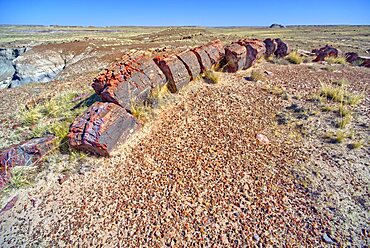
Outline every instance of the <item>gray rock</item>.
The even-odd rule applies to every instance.
[[[49,50],[42,53],[37,53],[32,50],[25,52],[22,56],[17,58],[13,61],[15,69],[14,82],[12,82],[11,87],[16,87],[26,83],[37,82],[48,82],[54,79],[58,73],[62,71],[66,64],[65,59],[63,59],[59,53],[55,51]]]
[[[258,234],[254,234],[253,237],[253,239],[257,242],[259,242],[260,238]]]
[[[323,236],[324,241],[329,244],[333,244],[336,242],[332,239],[325,233]]]
[[[8,60],[0,58],[0,89],[5,88],[6,88],[9,86],[15,72],[15,69],[10,60]]]

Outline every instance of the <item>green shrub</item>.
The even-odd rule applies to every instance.
[[[304,61],[303,60],[302,56],[295,51],[292,52],[288,55],[286,59],[291,63],[294,64],[300,64]]]

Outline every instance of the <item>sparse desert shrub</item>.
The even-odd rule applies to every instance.
[[[220,77],[219,72],[217,72],[213,69],[209,70],[208,69],[205,73],[204,71],[204,78],[209,82],[213,84],[215,84],[219,83],[220,79]]]
[[[303,61],[303,59],[300,54],[299,54],[295,51],[291,52],[287,57],[287,59],[290,63],[295,64],[301,64]]]
[[[253,70],[251,73],[250,80],[255,82],[260,81],[264,81],[265,78],[263,74],[260,72],[256,70]]]
[[[351,105],[352,106],[358,105],[362,100],[364,97],[364,95],[362,94],[348,93],[347,95],[347,99],[346,99],[347,104]]]
[[[166,97],[170,93],[168,89],[167,84],[163,84],[165,85],[159,85],[152,89],[150,93],[149,98],[153,99],[160,100]]]
[[[344,117],[348,115],[349,113],[350,115],[350,110],[342,104],[341,104],[338,109],[338,111],[340,115],[340,116]]]
[[[32,184],[27,174],[23,168],[19,169],[20,168],[14,168],[11,173],[12,175],[9,182],[4,190],[5,192],[8,191],[12,191],[12,190],[26,187],[30,186]]]
[[[342,56],[335,57],[331,56],[327,58],[326,59],[325,61],[330,64],[344,64],[342,65],[346,64],[346,58]]]
[[[337,124],[339,128],[343,129],[344,128],[351,122],[352,118],[352,116],[348,114],[347,115],[341,118]]]
[[[143,105],[139,105],[131,104],[131,114],[136,118],[143,123],[147,122],[149,119],[150,112],[150,108],[147,106]]]
[[[349,148],[352,149],[358,149],[362,147],[364,145],[365,141],[362,139],[363,140],[359,140],[354,142],[350,144],[349,143]]]
[[[340,87],[335,87],[328,85],[323,85],[322,84],[320,96],[325,96],[327,99],[332,100],[336,102],[342,102],[344,99],[345,93],[344,88]]]

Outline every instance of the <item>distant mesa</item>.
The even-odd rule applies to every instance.
[[[281,24],[277,24],[276,23],[272,24],[268,27],[271,28],[286,28],[286,26]]]

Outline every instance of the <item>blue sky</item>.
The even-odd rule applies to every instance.
[[[113,1],[109,0],[102,1],[70,0],[59,1],[51,0],[0,0],[0,24],[81,25],[86,26],[90,25],[97,26],[131,25],[150,26],[178,26],[185,25],[208,26],[265,26],[274,23],[281,23],[286,25],[333,24],[370,24],[370,0],[352,0],[348,1],[336,0],[321,1],[315,0],[308,1],[292,0],[256,0],[250,1],[246,0],[200,1],[189,0],[185,1],[174,0],[170,1],[152,0],[117,0]]]

